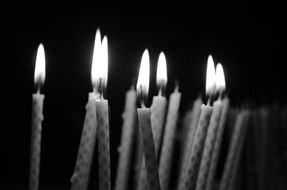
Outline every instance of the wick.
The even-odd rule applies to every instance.
[[[143,88],[141,84],[140,87],[140,99],[141,107],[144,108],[145,108],[144,101],[144,97]]]
[[[40,94],[41,85],[39,81],[36,82],[37,94]]]
[[[103,99],[103,90],[104,92],[103,83],[103,79],[101,78],[100,77],[98,81],[97,81],[95,86],[93,90],[96,95],[98,95],[100,99]]]
[[[165,94],[165,86],[162,82],[160,85],[159,83],[159,89],[158,96],[164,96]]]

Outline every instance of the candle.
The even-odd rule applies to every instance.
[[[209,123],[213,108],[209,105],[212,102],[210,102],[215,89],[215,70],[213,61],[211,56],[209,56],[208,59],[207,69],[206,86],[206,92],[209,97],[208,103],[208,105],[204,105],[204,103],[201,107],[201,112],[197,129],[196,130],[195,137],[191,151],[189,155],[188,156],[188,164],[186,168],[184,170],[183,178],[179,183],[179,190],[186,190],[193,189],[195,185],[196,179],[198,172],[200,162],[202,155],[204,144]]]
[[[218,160],[221,144],[226,121],[229,104],[229,100],[226,96],[222,101],[222,109],[217,131],[216,138],[214,144],[213,152],[212,153],[210,166],[208,174],[207,181],[206,190],[210,190],[213,189],[214,183],[214,177],[215,177]],[[221,76],[221,80],[222,82],[220,86],[222,86],[222,88],[219,88],[220,96],[220,100],[225,89],[225,79],[223,70],[222,66],[218,64],[216,68],[216,74],[219,73],[218,75]]]
[[[182,141],[183,147],[182,152],[180,160],[182,160],[182,163],[180,167],[180,171],[184,171],[187,167],[188,163],[188,154],[189,156],[191,152],[194,139],[195,132],[197,128],[198,123],[200,116],[201,111],[202,99],[203,98],[199,97],[194,101],[192,108],[190,121],[186,123],[183,130],[185,139],[184,137],[182,140],[183,142]],[[183,179],[183,173],[185,172],[180,172],[180,175],[179,178],[181,182]]]
[[[96,87],[95,90],[99,95],[96,102],[97,121],[98,129],[97,138],[98,136],[98,155],[99,177],[99,190],[111,190],[111,183],[110,160],[110,152],[109,121],[109,115],[108,102],[103,96],[104,89],[106,85],[107,81],[108,67],[108,45],[107,38],[105,35],[100,48],[99,61],[95,62],[94,73],[95,78],[94,83]]]
[[[149,190],[160,190],[160,186],[158,173],[158,169],[155,149],[153,135],[151,126],[150,109],[145,107],[144,102],[144,96],[148,95],[149,79],[149,57],[148,50],[145,50],[142,57],[137,86],[137,91],[140,97],[141,103],[141,108],[137,109],[138,116],[141,135],[141,140],[144,156],[144,160],[146,171],[147,182]]]
[[[235,181],[237,176],[237,172],[239,168],[239,162],[241,157],[241,153],[244,143],[246,133],[247,129],[246,130],[247,126],[246,126],[245,126],[243,130],[240,138],[238,144],[237,150],[234,157],[236,157],[235,158],[230,174],[229,178],[229,182],[226,189],[234,189]],[[249,112],[250,111],[246,110],[245,121],[245,125],[248,125],[247,124],[249,117]],[[261,188],[259,189],[263,189],[265,188]]]
[[[243,140],[239,140],[244,137],[244,133],[246,126],[248,111],[244,110],[241,110],[237,116],[235,126],[233,131],[229,148],[227,158],[225,162],[224,168],[222,176],[220,183],[219,190],[226,190],[230,183],[233,167],[235,166],[235,161],[237,159],[235,158],[240,156],[240,152],[238,153],[237,153],[240,148],[241,145],[239,144],[243,143]]]
[[[97,129],[97,125],[96,104],[96,95],[95,91],[89,93],[88,101],[86,105],[86,114],[83,128],[77,158],[75,167],[73,175],[71,179],[71,184],[72,182],[71,189],[76,190],[80,189],[85,190],[88,188],[89,177],[92,160],[94,149],[95,142]],[[100,30],[97,30],[95,40],[93,59],[92,71],[93,71],[94,63],[99,56],[101,43],[101,39]],[[94,82],[94,75],[91,71],[91,78]]]
[[[175,139],[176,129],[178,116],[178,112],[181,98],[181,94],[178,90],[178,86],[176,86],[174,91],[170,96],[169,104],[168,108],[167,121],[165,126],[165,130],[163,140],[163,144],[161,152],[159,168],[159,171],[160,183],[163,190],[167,190],[169,186],[169,182],[171,169]]]
[[[134,88],[134,86],[132,86],[130,90],[126,93],[125,106],[125,110],[122,116],[123,120],[123,124],[121,140],[121,144],[118,150],[120,154],[119,157],[116,182],[115,189],[118,190],[126,190],[128,187],[128,180],[131,162],[131,157],[135,133],[136,125],[135,127],[136,109],[136,92]]]
[[[165,56],[163,52],[161,52],[159,56],[157,70],[157,84],[159,87],[159,91],[158,96],[153,96],[153,101],[151,107],[151,122],[154,140],[155,145],[155,149],[157,157],[158,159],[159,157],[159,153],[161,142],[165,117],[166,107],[166,98],[163,96],[165,89],[167,81],[167,75],[166,60]]]
[[[41,135],[43,115],[43,107],[44,95],[40,93],[40,86],[43,85],[45,78],[45,57],[44,48],[42,44],[40,44],[38,48],[36,59],[35,72],[34,77],[34,81],[37,87],[37,93],[32,94],[32,124],[31,145],[30,166],[29,189],[30,190],[38,190],[39,184],[40,163],[41,141]]]
[[[210,164],[212,157],[212,155],[214,150],[214,146],[216,139],[217,132],[220,120],[221,113],[222,107],[222,103],[221,99],[219,99],[214,102],[213,106],[213,110],[210,121],[209,125],[205,142],[204,149],[199,169],[199,172],[196,184],[196,190],[205,190]],[[221,65],[219,62],[216,67],[216,78],[215,76],[216,84],[216,91],[218,92],[222,91],[223,92],[225,88],[225,83],[224,79],[223,70]]]

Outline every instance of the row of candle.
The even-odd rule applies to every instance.
[[[157,74],[157,83],[159,87],[159,94],[153,98],[153,102],[151,108],[145,107],[144,101],[148,94],[149,82],[149,54],[147,49],[143,54],[136,89],[136,91],[133,86],[128,92],[126,96],[126,104],[123,116],[123,129],[121,142],[118,169],[115,189],[127,189],[129,161],[131,156],[132,136],[135,132],[135,126],[138,121],[142,152],[139,156],[139,163],[140,169],[139,174],[138,189],[167,189],[170,176],[170,169],[175,136],[177,117],[181,96],[177,85],[175,90],[170,96],[168,107],[163,93],[167,80],[166,61],[163,53],[159,55]],[[86,108],[86,114],[76,162],[74,172],[71,179],[72,184],[71,189],[87,189],[88,185],[95,141],[97,138],[98,142],[99,189],[111,189],[109,130],[109,117],[108,102],[103,96],[103,91],[107,83],[108,59],[108,44],[106,35],[102,40],[100,30],[97,30],[95,40],[91,77],[93,86],[93,92],[90,92]],[[187,144],[183,163],[182,167],[184,168],[180,178],[179,189],[190,189],[195,183],[204,185],[212,184],[213,173],[208,179],[205,179],[209,168],[215,167],[218,154],[218,150],[221,142],[222,134],[226,112],[228,105],[228,99],[221,100],[225,87],[224,73],[221,64],[217,64],[216,70],[211,56],[209,56],[207,68],[206,93],[209,98],[207,105],[201,105],[197,112],[198,121],[193,123],[194,127],[189,132],[190,140]],[[42,112],[43,106],[44,95],[40,94],[40,87],[43,83],[45,78],[45,58],[43,45],[39,45],[35,69],[35,82],[38,87],[37,93],[33,95],[33,107],[31,152],[30,175],[29,188],[32,190],[38,190],[40,154]],[[213,103],[213,98],[216,93],[220,94],[219,99]],[[137,98],[141,102],[141,108],[136,109]],[[195,178],[198,172],[200,171],[198,175],[197,182]],[[138,120],[136,120],[136,111],[138,115]],[[203,189],[199,184],[198,189]],[[204,181],[208,180],[208,184]],[[203,157],[202,162],[200,157]]]

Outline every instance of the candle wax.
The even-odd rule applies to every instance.
[[[160,182],[162,190],[167,190],[169,186],[171,167],[172,163],[174,146],[175,140],[176,129],[178,116],[178,112],[181,98],[181,92],[180,94],[177,90],[171,94],[168,108],[167,121],[165,126],[165,130],[163,139],[163,143],[161,152],[159,168],[159,172]]]
[[[221,100],[218,100],[213,103],[213,110],[208,128],[207,134],[204,147],[203,153],[200,164],[199,171],[196,184],[196,190],[205,190],[207,178],[209,170],[212,154],[214,149],[214,145],[216,140],[217,130],[219,125],[222,107],[222,105]]]
[[[165,118],[166,106],[166,98],[162,96],[155,96],[154,98],[153,96],[153,101],[151,107],[151,122],[153,135],[154,139],[155,149],[157,157],[158,159],[159,155],[159,152],[161,144],[161,140],[163,131],[164,122]]]
[[[149,190],[160,190],[159,177],[158,173],[158,169],[155,150],[153,138],[153,135],[151,127],[150,114],[150,109],[148,108],[139,108],[137,109],[139,122],[141,135],[141,140],[143,149],[145,165],[146,167],[148,187]]]
[[[186,169],[185,167],[183,172],[184,172],[182,181],[179,182],[179,190],[186,190],[193,189],[195,185],[197,175],[200,162],[203,150],[204,143],[206,136],[207,130],[212,112],[212,107],[211,107],[207,105],[202,105],[201,108],[201,112],[198,124],[196,131],[194,140],[191,152],[188,156],[188,161]]]
[[[31,148],[30,167],[29,188],[29,190],[38,190],[39,183],[40,163],[41,142],[41,133],[42,127],[43,113],[43,107],[44,95],[40,94],[41,93],[37,93],[32,95],[32,127],[31,144]]]
[[[93,155],[97,129],[96,103],[96,95],[93,93],[89,93],[89,97],[88,101],[86,105],[86,114],[83,128],[80,143],[79,149],[77,157],[76,164],[74,171],[74,173],[71,179],[72,186],[71,187],[72,190],[77,190],[79,189],[86,190],[88,187],[89,178]]]
[[[123,120],[123,126],[122,131],[121,144],[118,150],[119,152],[119,157],[116,182],[115,189],[118,190],[126,190],[128,187],[128,180],[131,163],[131,156],[132,152],[135,133],[136,128],[135,124],[136,114],[136,100],[137,96],[135,90],[131,89],[126,93],[125,106],[125,110],[122,116]]]
[[[234,129],[232,133],[231,141],[230,144],[226,161],[224,167],[223,173],[219,188],[220,190],[222,189],[223,190],[227,188],[230,182],[230,179],[232,171],[236,158],[236,156],[240,156],[241,155],[236,155],[236,153],[240,145],[240,139],[244,132],[246,126],[246,122],[245,121],[247,118],[247,112],[245,111],[240,111],[236,118],[236,121]]]
[[[109,125],[109,116],[108,105],[108,101],[104,99],[98,99],[96,102],[97,119],[98,129],[98,134],[97,132],[98,140],[98,156],[99,176],[99,189],[102,190],[110,190],[111,188],[111,182],[110,161],[110,146]]]
[[[219,124],[215,142],[213,152],[212,154],[210,166],[208,174],[206,190],[212,190],[214,185],[213,186],[214,181],[214,177],[215,177],[218,160],[220,149],[222,141],[223,134],[227,117],[228,110],[229,104],[229,100],[228,98],[224,98],[222,102],[222,109]]]
[[[187,121],[184,131],[185,138],[183,138],[183,151],[181,161],[182,159],[181,170],[181,171],[185,171],[183,170],[187,167],[188,161],[188,156],[190,153],[191,152],[194,139],[194,137],[198,124],[198,123],[200,116],[201,111],[202,99],[199,97],[194,101],[191,113],[190,113],[191,115],[187,117],[190,117],[190,121],[189,122]],[[184,178],[183,177],[181,174],[180,179]],[[184,172],[180,173],[183,174],[183,173]]]

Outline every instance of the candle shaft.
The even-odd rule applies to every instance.
[[[159,180],[158,169],[155,150],[153,138],[153,135],[151,127],[150,114],[150,109],[148,108],[141,108],[137,109],[140,128],[142,139],[141,137],[144,156],[147,174],[148,188],[150,190],[160,190],[160,185]]]
[[[123,120],[123,126],[122,131],[121,144],[118,150],[120,154],[119,157],[118,167],[117,172],[116,184],[115,189],[118,190],[126,190],[128,187],[128,180],[131,162],[131,157],[135,133],[136,128],[135,124],[136,112],[136,92],[135,90],[131,90],[127,92],[125,102],[126,102],[125,106],[125,110],[122,116]]]
[[[159,152],[161,144],[161,140],[163,131],[164,122],[165,118],[166,106],[166,98],[161,96],[156,96],[153,98],[153,102],[151,106],[151,122],[153,135],[154,139],[155,149],[157,157],[157,160],[159,157]]]
[[[98,156],[99,176],[99,189],[102,190],[110,190],[111,188],[111,182],[110,161],[110,150],[109,123],[109,116],[108,105],[108,101],[104,99],[102,99],[96,101],[97,120],[98,128],[98,134],[97,132],[98,140]]]
[[[96,97],[94,93],[89,93],[89,99],[87,104],[86,105],[86,114],[80,142],[76,163],[73,175],[71,179],[71,190],[76,190],[80,189],[82,190],[86,190],[88,187],[89,178],[93,155],[95,142],[96,138],[97,125],[96,108]]]
[[[188,156],[190,153],[191,152],[194,139],[194,137],[198,124],[198,123],[200,116],[201,111],[202,99],[201,98],[197,98],[194,102],[192,108],[192,110],[189,117],[190,117],[189,121],[185,121],[187,122],[184,127],[184,132],[185,138],[183,138],[183,143],[182,141],[183,146],[182,157],[181,156],[182,163],[180,167],[181,168],[180,171],[184,171],[187,166],[188,162]],[[181,172],[180,175],[180,181],[184,180],[183,179],[183,173],[185,172]]]
[[[183,176],[183,180],[179,182],[179,190],[189,190],[194,188],[198,171],[199,166],[203,150],[204,143],[206,136],[207,130],[209,123],[210,117],[212,113],[212,107],[204,105],[202,105],[201,108],[201,112],[197,129],[196,130],[195,137],[192,148],[191,152],[188,157],[188,162],[187,166],[183,172],[184,172]]]
[[[31,148],[30,167],[29,188],[29,190],[38,190],[39,184],[40,163],[41,142],[41,136],[42,124],[43,116],[42,112],[43,108],[44,95],[37,93],[32,95],[32,127],[31,144]]]
[[[215,177],[218,160],[220,149],[222,141],[223,134],[225,126],[227,116],[229,104],[229,100],[230,99],[226,98],[222,101],[222,112],[220,118],[218,129],[216,136],[215,144],[214,145],[214,149],[212,154],[210,166],[207,179],[207,183],[206,190],[212,190],[214,185],[214,177]]]
[[[222,178],[220,183],[219,190],[227,190],[227,188],[230,182],[230,178],[231,174],[234,164],[235,160],[236,160],[236,156],[240,156],[241,155],[236,155],[237,151],[238,151],[240,139],[244,133],[243,133],[246,126],[247,112],[246,110],[242,111],[237,115],[236,120],[235,127],[232,136],[228,153],[224,168]]]
[[[222,104],[221,101],[215,101],[213,105],[213,110],[210,121],[208,129],[204,147],[202,158],[200,164],[199,171],[196,184],[196,190],[205,190],[207,178],[208,175],[211,158],[214,148],[214,143],[215,143],[218,126],[222,108]]]
[[[163,140],[163,144],[161,152],[159,168],[159,172],[160,182],[162,190],[167,190],[169,186],[169,182],[173,156],[173,153],[177,122],[178,116],[179,104],[180,106],[181,93],[180,93],[176,91],[170,95],[170,100],[168,109],[167,120],[165,127],[165,130]]]

